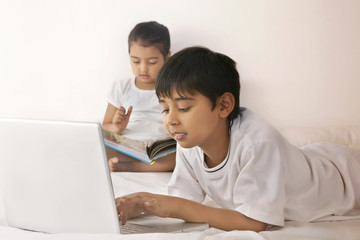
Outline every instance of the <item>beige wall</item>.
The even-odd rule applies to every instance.
[[[126,77],[131,74],[128,61],[126,40],[128,32],[139,21],[156,20],[168,26],[172,36],[172,52],[192,45],[202,45],[227,54],[238,62],[242,85],[241,98],[242,105],[251,108],[278,127],[333,125],[360,125],[360,119],[360,17],[360,0],[271,0],[267,1],[239,0],[181,0],[177,1],[155,0],[121,1],[117,0],[0,0],[0,117],[18,117],[86,121],[101,121],[106,107],[105,97],[108,85],[113,79]]]

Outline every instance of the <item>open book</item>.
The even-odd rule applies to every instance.
[[[170,137],[165,139],[151,139],[144,141],[134,140],[123,136],[118,134],[111,133],[107,131],[103,130],[104,136],[104,140],[105,146],[113,149],[149,164],[151,164],[157,159],[165,156],[172,153],[176,152],[176,141]]]

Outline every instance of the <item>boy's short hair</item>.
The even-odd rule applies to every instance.
[[[173,89],[177,91],[179,95],[188,93],[191,94],[198,92],[207,97],[211,101],[213,109],[215,108],[217,99],[224,93],[228,92],[234,95],[235,101],[235,105],[233,110],[228,117],[230,125],[234,119],[238,117],[239,111],[240,77],[236,67],[236,62],[230,58],[223,54],[214,52],[204,47],[190,47],[182,50],[172,56],[163,66],[158,75],[155,85],[157,97],[170,97]]]
[[[129,34],[128,39],[128,50],[130,54],[130,47],[132,42],[135,42],[144,47],[155,46],[159,49],[163,56],[166,57],[170,50],[170,36],[169,31],[167,27],[155,21],[151,21],[139,23],[133,28]]]

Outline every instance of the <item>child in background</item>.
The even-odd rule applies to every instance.
[[[137,140],[144,140],[156,137],[168,136],[162,122],[162,110],[155,92],[155,81],[160,69],[170,56],[170,37],[168,29],[164,26],[154,21],[138,23],[132,30],[128,37],[128,45],[131,67],[135,76],[125,81],[115,81],[109,89],[108,98],[108,104],[102,126],[104,130]],[[106,148],[109,164],[110,171],[172,171],[175,164],[175,153],[166,156],[159,159],[152,165],[146,164],[129,156],[108,148]]]
[[[176,166],[168,185],[169,196],[147,193],[136,193],[117,198],[117,207],[123,225],[128,219],[143,213],[166,217],[178,218],[191,222],[205,222],[213,227],[224,230],[242,230],[263,231],[270,225],[283,226],[285,220],[308,221],[329,218],[336,220],[336,216],[345,215],[355,208],[360,208],[360,151],[344,146],[327,143],[317,143],[298,148],[290,144],[279,132],[250,110],[239,107],[239,96],[240,84],[235,62],[227,56],[199,47],[193,47],[178,52],[166,63],[160,72],[156,84],[156,91],[164,113],[164,124],[168,132],[177,142]],[[215,208],[201,204],[207,194],[221,207]]]

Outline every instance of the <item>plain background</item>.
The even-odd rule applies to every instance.
[[[0,117],[31,118],[58,120],[101,122],[107,105],[106,96],[109,85],[114,79],[125,79],[132,75],[129,62],[127,44],[128,33],[138,22],[155,20],[169,27],[172,41],[171,51],[175,53],[186,46],[201,45],[226,54],[237,62],[241,78],[241,105],[252,109],[279,128],[309,126],[360,125],[360,1],[353,0],[159,0],[0,0]]]

